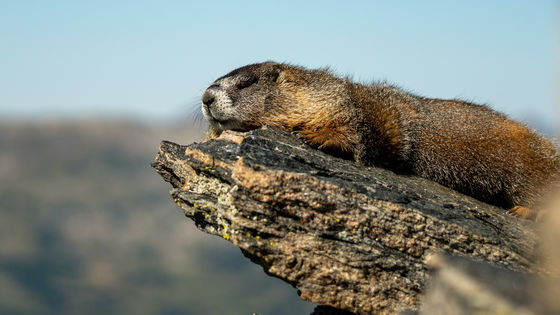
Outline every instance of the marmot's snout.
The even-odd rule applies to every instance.
[[[210,108],[213,103],[214,103],[216,99],[214,91],[210,90],[212,89],[208,89],[203,93],[201,101],[202,99],[203,110],[209,111]]]
[[[207,88],[203,94],[201,99],[202,103],[202,110],[203,114],[207,120],[211,123],[227,120],[224,116],[223,112],[227,109],[225,105],[230,102],[228,102],[228,98],[224,91],[221,91],[221,87],[217,84],[213,84],[208,88]]]
[[[222,86],[224,84],[215,83],[206,89],[201,98],[202,104],[202,110],[203,114],[213,127],[221,129],[221,125],[235,118],[235,114],[232,109],[231,99],[226,91],[226,87]]]

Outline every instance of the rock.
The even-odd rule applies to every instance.
[[[429,260],[429,265],[435,269],[436,273],[429,285],[421,307],[421,314],[429,315],[448,314],[462,315],[479,314],[546,314],[536,301],[533,293],[537,289],[535,280],[527,274],[513,271],[487,263],[475,262],[466,258],[443,255],[438,255]]]
[[[284,280],[299,290],[302,299],[326,306],[314,311],[324,313],[335,309],[359,314],[413,312],[421,306],[420,298],[431,276],[425,259],[436,251],[480,261],[485,261],[509,271],[526,273],[539,271],[535,262],[536,238],[532,223],[506,214],[505,210],[494,207],[422,178],[397,174],[381,168],[367,167],[323,153],[308,146],[296,135],[287,133],[275,128],[264,128],[245,133],[227,131],[217,139],[185,146],[163,141],[153,166],[159,174],[173,186],[170,193],[175,201],[202,231],[219,236],[239,247],[245,256],[261,266],[267,274]]]

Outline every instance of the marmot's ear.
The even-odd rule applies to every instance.
[[[276,64],[275,63],[272,67],[272,68],[268,74],[268,76],[272,82],[276,82],[279,83],[279,79],[283,71],[282,67],[280,65]]]
[[[280,84],[294,81],[293,73],[288,69],[280,69],[280,70],[277,77],[275,81]]]
[[[268,75],[272,82],[278,83],[278,84],[299,82],[296,71],[290,67],[283,64],[274,64]]]
[[[275,80],[276,83],[284,83],[286,80],[286,75],[284,71],[280,70],[277,72]]]

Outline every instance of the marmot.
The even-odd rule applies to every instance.
[[[538,135],[527,127],[485,106],[458,100],[433,99],[417,96],[387,84],[363,84],[352,82],[349,78],[338,78],[326,69],[314,70],[272,62],[265,62],[241,67],[217,79],[202,95],[202,111],[210,127],[206,138],[214,138],[226,129],[245,131],[268,125],[277,126],[285,130],[299,132],[311,145],[334,154],[352,156],[358,163],[384,167],[392,170],[421,176],[478,199],[506,209],[524,218],[532,217],[537,214],[538,203],[549,186],[560,180],[560,156],[552,142]]]

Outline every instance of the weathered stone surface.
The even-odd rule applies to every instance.
[[[273,128],[266,128],[245,133],[225,132],[219,139],[184,146],[163,141],[153,167],[173,186],[171,194],[175,201],[202,231],[222,237],[241,249],[243,254],[262,267],[267,274],[280,278],[296,287],[304,300],[360,314],[397,312],[418,309],[421,295],[430,277],[425,260],[430,253],[441,251],[482,261],[489,261],[508,270],[527,272],[536,270],[534,262],[536,239],[530,222],[507,215],[504,210],[493,207],[424,179],[396,174],[384,169],[360,166],[353,162],[331,156],[305,145],[298,137]]]

